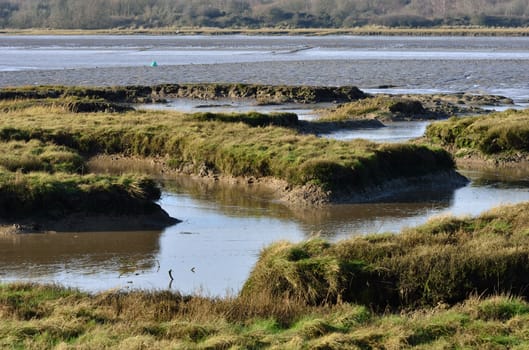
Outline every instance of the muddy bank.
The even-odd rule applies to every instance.
[[[195,84],[166,84],[147,86],[95,87],[40,86],[36,87],[3,88],[0,92],[0,100],[27,99],[53,99],[69,97],[99,99],[119,103],[146,103],[163,101],[167,98],[187,98],[207,100],[227,98],[236,99],[255,99],[259,104],[294,103],[348,102],[368,96],[354,86],[333,87],[319,86],[297,86],[275,85],[200,83]]]
[[[408,192],[427,189],[447,190],[460,188],[469,183],[468,179],[454,170],[440,171],[425,175],[397,178],[385,181],[381,184],[369,186],[362,189],[356,189],[352,187],[345,187],[332,190],[326,190],[316,184],[310,183],[302,185],[293,185],[284,180],[271,177],[236,177],[223,175],[216,172],[204,165],[200,167],[198,172],[194,171],[196,167],[192,165],[183,166],[178,169],[171,168],[167,163],[167,159],[161,157],[155,158],[147,158],[131,157],[120,155],[99,155],[90,159],[87,164],[90,171],[101,173],[119,174],[131,171],[141,172],[164,179],[169,179],[175,176],[187,176],[207,182],[219,182],[225,184],[236,184],[256,188],[256,192],[272,200],[280,201],[289,206],[296,207],[316,207],[329,204],[350,203],[361,203],[374,202],[393,197]]]
[[[171,217],[159,206],[159,210],[148,214],[130,215],[121,215],[87,214],[77,213],[53,220],[46,218],[29,218],[15,221],[5,220],[0,221],[0,233],[7,234],[49,233],[60,232],[95,232],[128,231],[139,231],[162,230],[169,226],[174,225],[182,221]]]

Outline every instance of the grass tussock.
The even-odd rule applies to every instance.
[[[460,155],[471,153],[476,153],[484,155],[499,155],[503,154],[507,155],[519,152],[526,153],[529,151],[529,114],[527,110],[521,111],[510,110],[481,117],[463,118],[452,118],[446,121],[433,123],[426,129],[426,137],[433,142],[454,149]]]
[[[204,113],[196,113],[192,114],[192,117],[200,121],[218,121],[230,123],[243,123],[255,127],[262,126],[260,127],[271,126],[295,127],[298,126],[298,116],[293,113],[279,112],[267,114],[257,112],[239,113],[225,114],[227,113],[216,113],[206,112]]]
[[[332,244],[317,239],[297,244],[282,242],[274,244],[264,250],[243,289],[243,295],[258,297],[263,294],[268,298],[291,298],[315,305],[345,301],[358,303],[379,309],[391,308],[407,308],[428,305],[433,306],[444,303],[452,304],[463,301],[473,294],[488,295],[499,293],[527,296],[529,281],[529,216],[529,204],[520,204],[490,211],[476,218],[456,218],[448,217],[435,219],[424,225],[397,235],[382,235],[359,237]]]
[[[126,292],[112,291],[96,294],[90,294],[54,286],[44,286],[29,284],[0,285],[0,348],[46,349],[57,348],[65,349],[88,348],[109,349],[144,348],[199,349],[367,349],[382,348],[386,349],[479,348],[526,348],[529,344],[529,305],[523,299],[507,296],[494,296],[490,298],[472,298],[452,307],[425,308],[398,314],[387,313],[377,314],[362,306],[346,303],[322,306],[311,306],[289,300],[282,303],[275,302],[275,311],[270,309],[270,301],[260,299],[244,300],[245,306],[239,297],[207,298],[196,296],[185,296],[171,292]],[[281,307],[288,311],[277,312]],[[248,313],[247,308],[257,312]]]

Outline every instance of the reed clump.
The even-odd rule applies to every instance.
[[[376,309],[393,308],[408,308],[442,303],[453,304],[463,301],[471,295],[512,294],[526,297],[529,280],[529,214],[529,204],[525,203],[514,206],[508,206],[493,210],[475,218],[459,218],[447,217],[434,219],[422,226],[407,230],[397,235],[378,235],[358,237],[332,244],[316,239],[296,244],[284,242],[276,243],[265,249],[242,291],[242,295],[257,297],[264,293],[268,298],[293,298],[314,305],[344,301],[359,303]]]

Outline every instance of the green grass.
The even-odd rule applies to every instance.
[[[77,213],[115,215],[149,214],[160,208],[152,202],[160,198],[160,191],[153,180],[141,176],[127,175],[116,177],[97,175],[84,175],[61,173],[52,174],[40,172],[31,172],[26,174],[19,172],[11,172],[0,169],[0,217],[10,219],[20,219],[29,217],[61,218],[67,215]]]
[[[426,110],[419,101],[415,100],[391,96],[375,96],[344,104],[338,107],[323,112],[320,120],[327,121],[361,120],[364,119],[377,119],[382,121],[409,120],[431,118],[431,113]]]
[[[13,141],[0,143],[0,166],[6,170],[14,172],[19,171],[25,173],[33,171],[43,171],[52,173],[57,172],[68,172],[72,173],[76,172],[81,173],[84,168],[84,160],[77,152],[67,147],[41,142],[37,140],[26,141]]]
[[[39,107],[35,106],[20,110],[8,110],[0,121],[0,140],[5,142],[33,140],[68,147],[84,155],[123,153],[127,155],[166,157],[174,168],[191,167],[196,172],[205,166],[214,172],[232,176],[270,176],[285,180],[294,185],[313,183],[328,189],[341,189],[345,191],[357,191],[392,179],[423,175],[453,169],[454,165],[450,155],[440,148],[407,144],[383,145],[361,141],[342,142],[302,134],[294,128],[274,127],[269,124],[292,125],[295,121],[294,115],[284,114],[268,116],[252,113],[244,115],[202,114],[189,115],[173,112],[79,113],[66,112],[60,108],[47,106]]]
[[[448,147],[461,154],[475,153],[479,155],[489,156],[507,154],[515,152],[527,153],[529,150],[529,113],[527,110],[521,111],[510,110],[503,112],[480,117],[464,118],[452,118],[446,121],[434,123],[428,127],[425,134],[429,141],[443,146]]]
[[[0,284],[0,347],[16,349],[66,349],[89,348],[106,349],[125,348],[220,349],[228,348],[243,349],[416,349],[467,348],[521,349],[529,347],[529,315],[527,302],[519,298],[500,296],[488,298],[471,298],[452,307],[425,308],[403,313],[375,313],[362,306],[346,303],[317,307],[290,303],[281,305],[282,310],[291,309],[288,320],[270,310],[270,305],[259,300],[245,300],[248,309],[259,309],[259,314],[247,314],[240,298],[217,298],[189,297],[169,292],[108,292],[90,294],[60,287],[25,284]],[[508,308],[522,307],[515,313],[509,314],[500,319],[492,318],[482,314],[481,310],[491,304],[501,304]]]
[[[284,242],[276,243],[265,249],[244,287],[243,296],[258,298],[263,294],[270,299],[294,298],[310,304],[319,305],[327,302],[350,301],[380,309],[388,307],[405,308],[427,305],[433,306],[443,303],[453,304],[464,300],[473,294],[484,295],[499,293],[527,296],[529,281],[529,203],[492,210],[476,218],[455,218],[449,217],[435,219],[422,226],[407,230],[397,235],[379,235],[358,237],[332,244],[319,239],[295,244]],[[517,310],[497,311],[487,313],[512,315]]]

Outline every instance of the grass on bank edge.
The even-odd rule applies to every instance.
[[[169,159],[168,164],[176,169],[185,168],[195,173],[206,166],[209,171],[231,176],[263,177],[270,176],[285,180],[293,185],[315,184],[327,189],[347,189],[356,191],[397,178],[413,177],[454,169],[454,164],[450,155],[439,147],[410,144],[398,144],[384,145],[359,140],[346,142],[321,138],[311,135],[303,135],[292,126],[295,122],[291,115],[284,113],[264,118],[259,113],[255,119],[251,114],[230,115],[206,113],[190,115],[174,112],[135,111],[120,113],[72,113],[58,107],[47,106],[43,107],[34,106],[21,110],[7,110],[0,121],[0,140],[5,142],[36,140],[70,148],[82,154],[110,154],[119,153],[138,156],[161,156]],[[289,128],[270,126],[276,122]],[[11,103],[4,100],[4,105]]]
[[[527,154],[529,151],[529,110],[506,110],[508,111],[495,113],[485,116],[461,118],[451,118],[448,120],[434,123],[428,126],[425,135],[428,141],[453,150],[457,157],[475,154],[483,156],[501,156],[505,155],[508,157],[514,153],[520,153]]]
[[[378,309],[389,307],[395,309],[432,306],[442,303],[452,304],[461,302],[473,294],[479,295],[512,294],[527,297],[529,281],[529,203],[500,207],[473,218],[442,217],[434,219],[421,226],[405,230],[399,234],[380,234],[356,237],[335,243],[329,243],[319,238],[300,243],[278,242],[265,248],[242,290],[242,295],[258,299],[262,297],[272,299],[295,298],[309,304],[318,305],[328,302],[350,301]]]

